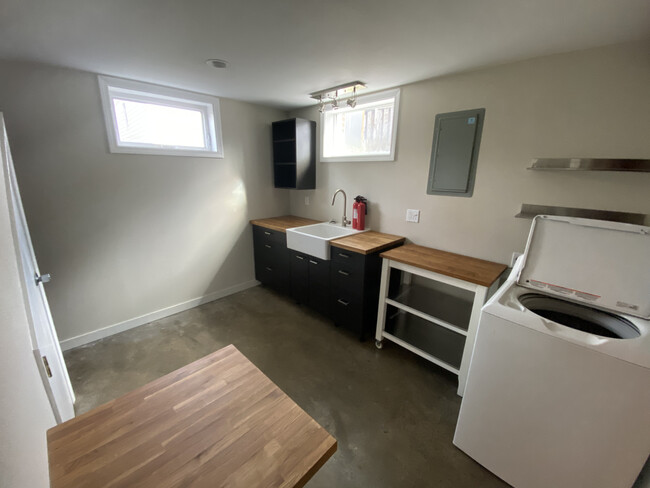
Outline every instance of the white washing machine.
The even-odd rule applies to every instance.
[[[516,488],[612,488],[632,486],[650,453],[650,227],[574,218],[538,216],[533,222],[524,255],[520,257],[508,280],[483,308],[453,443],[485,467]]]

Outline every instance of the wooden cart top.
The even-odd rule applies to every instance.
[[[381,257],[445,275],[482,286],[489,287],[495,282],[507,267],[506,265],[471,257],[412,244],[409,244],[380,253]]]

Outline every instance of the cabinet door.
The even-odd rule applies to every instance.
[[[306,304],[309,303],[309,269],[308,256],[294,251],[290,251],[290,269],[291,295],[297,302]]]
[[[319,259],[309,255],[308,264],[309,262],[309,306],[325,316],[329,316],[330,306],[329,302],[330,292],[330,262]]]

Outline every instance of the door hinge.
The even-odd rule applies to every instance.
[[[42,356],[42,360],[45,368],[46,373],[49,379],[50,377],[51,379],[52,375],[51,368],[50,367],[47,359],[46,356]]]
[[[40,276],[35,273],[34,278],[37,286],[41,283],[47,283],[51,281],[51,275],[48,273],[41,275]]]

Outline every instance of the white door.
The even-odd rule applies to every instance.
[[[3,170],[10,187],[11,201],[11,217],[13,225],[14,239],[20,252],[19,268],[22,272],[22,280],[28,309],[30,313],[30,332],[35,359],[57,422],[61,423],[74,417],[74,395],[50,311],[43,283],[49,281],[49,275],[41,276],[34,253],[23,209],[12,160],[3,117],[0,112],[0,136],[1,140],[0,151],[2,158]]]

